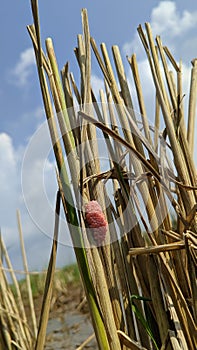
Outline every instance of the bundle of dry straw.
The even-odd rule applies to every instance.
[[[99,348],[108,349],[196,349],[197,343],[196,330],[197,308],[196,261],[196,242],[197,228],[196,205],[197,191],[196,171],[193,159],[194,141],[194,125],[197,87],[197,60],[192,60],[191,85],[189,94],[188,117],[184,118],[184,101],[182,87],[182,68],[172,56],[168,48],[163,46],[161,39],[157,36],[154,41],[149,23],[145,23],[145,30],[139,25],[138,32],[146,53],[155,88],[155,103],[152,107],[152,113],[155,113],[154,124],[150,125],[147,113],[135,54],[128,58],[133,77],[140,114],[135,113],[133,103],[119,48],[112,46],[115,73],[106,45],[102,43],[99,50],[94,39],[90,35],[86,9],[82,10],[83,35],[77,37],[78,46],[74,49],[80,72],[81,84],[79,89],[67,63],[60,74],[51,38],[46,39],[46,56],[42,50],[40,37],[37,2],[32,0],[34,25],[28,27],[35,51],[42,94],[58,170],[58,184],[86,295]],[[98,98],[91,89],[91,47],[101,70],[105,85],[105,92],[101,90]],[[108,164],[103,167],[102,160],[103,153],[108,160]],[[163,130],[159,131],[160,125],[164,125]]]
[[[99,349],[142,349],[195,350],[197,346],[197,299],[196,266],[197,219],[196,213],[197,185],[196,171],[193,159],[194,143],[194,128],[197,86],[197,59],[192,60],[191,79],[188,107],[188,115],[184,116],[184,93],[182,89],[182,68],[172,56],[168,48],[164,46],[159,35],[154,42],[150,25],[146,22],[145,29],[138,27],[138,32],[147,57],[155,89],[155,103],[152,107],[154,122],[150,124],[146,109],[137,61],[135,54],[128,58],[136,91],[139,113],[134,112],[133,95],[130,91],[119,48],[112,46],[113,62],[111,62],[106,45],[102,43],[99,50],[94,39],[90,35],[86,9],[82,10],[83,35],[77,37],[78,46],[74,49],[79,68],[81,81],[78,87],[67,63],[62,70],[60,76],[52,40],[46,39],[46,55],[41,46],[37,2],[32,0],[32,10],[35,24],[27,27],[34,46],[42,94],[54,152],[57,164],[57,175],[59,190],[67,221],[67,228],[70,232],[90,311]],[[99,98],[92,90],[91,83],[91,48],[101,69],[106,91],[100,90]],[[43,349],[46,326],[41,318],[36,345],[36,349]],[[102,161],[104,153],[107,160],[104,167]],[[47,317],[47,305],[42,308]],[[50,295],[46,293],[46,298],[50,303]]]
[[[26,279],[27,300],[29,305],[29,318],[26,313],[24,300],[21,291],[19,283],[17,279],[17,271],[14,271],[9,255],[2,237],[0,235],[0,249],[1,253],[0,260],[0,347],[2,350],[25,349],[32,350],[37,336],[37,325],[34,307],[33,296],[30,281],[30,277],[28,269],[22,229],[20,217],[20,214],[17,210],[17,216],[19,235],[21,246],[21,253],[24,265],[24,272]]]

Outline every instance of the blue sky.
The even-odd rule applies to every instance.
[[[0,43],[1,47],[0,84],[0,101],[1,105],[0,120],[0,159],[1,163],[0,178],[0,196],[1,200],[0,223],[3,237],[8,245],[10,254],[16,269],[21,267],[17,233],[16,208],[20,209],[30,268],[42,268],[47,265],[49,249],[52,241],[46,235],[41,232],[35,223],[34,217],[31,218],[25,204],[21,186],[21,171],[23,158],[30,139],[45,119],[40,91],[31,43],[25,25],[32,24],[30,1],[13,1],[7,0],[1,8],[0,17]],[[190,62],[196,56],[197,38],[197,6],[195,1],[157,1],[153,0],[145,1],[140,0],[136,1],[126,0],[120,1],[76,1],[66,2],[65,0],[47,1],[42,0],[39,5],[43,46],[45,38],[52,36],[60,69],[68,60],[70,64],[70,69],[78,80],[79,74],[77,64],[73,50],[77,43],[77,34],[81,33],[81,8],[88,8],[91,35],[95,38],[98,45],[104,41],[108,48],[115,44],[119,45],[123,58],[136,52],[145,90],[145,100],[153,97],[149,95],[146,59],[137,36],[136,27],[150,21],[154,34],[161,35],[163,42],[171,49],[177,60],[182,59],[184,71],[183,84],[186,93],[188,95]],[[31,173],[32,182],[30,186],[32,193],[28,193],[34,206],[38,211],[42,211],[42,200],[39,194],[38,178],[39,166],[39,155],[35,155],[34,162],[34,169],[28,169]],[[50,203],[53,208],[56,185],[53,164],[48,160],[44,162],[45,170],[45,187]],[[67,248],[65,255],[65,247],[61,245],[58,257],[58,264],[61,265],[73,258],[72,250]],[[94,60],[92,85],[97,91],[101,84],[101,75]],[[126,74],[130,76],[128,64],[124,58]],[[53,217],[47,225],[47,230],[51,229]]]

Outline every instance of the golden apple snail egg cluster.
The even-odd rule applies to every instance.
[[[88,227],[92,229],[93,236],[98,245],[101,245],[102,243],[105,239],[108,226],[106,219],[101,207],[97,201],[93,200],[92,200],[85,205],[85,216]]]

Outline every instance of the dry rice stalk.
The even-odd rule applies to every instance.
[[[54,234],[53,238],[53,242],[50,259],[47,272],[46,279],[45,288],[43,296],[42,309],[41,309],[38,333],[36,340],[35,350],[43,350],[44,348],[46,333],[51,303],[53,287],[53,282],[55,270],[56,260],[57,251],[58,239],[59,217],[60,211],[60,192],[58,191],[56,200],[55,221]]]
[[[36,339],[37,336],[37,324],[34,306],[32,291],[31,287],[30,276],[28,272],[28,267],[25,249],[23,235],[21,222],[20,215],[19,211],[17,211],[17,218],[19,235],[20,239],[22,256],[23,260],[24,270],[26,273],[26,279],[27,289],[29,301],[31,315],[33,327],[34,335]]]

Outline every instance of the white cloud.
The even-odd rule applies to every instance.
[[[150,17],[150,23],[154,39],[157,35],[161,36],[162,41],[164,45],[168,47],[171,51],[177,57],[178,61],[180,58],[189,62],[196,56],[196,50],[195,43],[197,40],[197,33],[195,29],[197,25],[197,11],[193,12],[190,12],[186,10],[181,13],[178,9],[178,3],[171,1],[161,1],[157,6],[153,8]],[[136,33],[132,41],[124,44],[123,49],[124,54],[129,55],[133,54],[135,52],[140,59],[143,52],[144,55],[144,51],[141,43],[138,34]]]
[[[7,168],[6,171],[10,168],[15,168],[15,160],[13,154],[13,146],[11,138],[8,134],[4,133],[1,133],[0,136],[0,146],[1,150],[0,157],[1,169],[5,169],[5,167]],[[2,176],[2,171],[1,174]]]
[[[26,85],[30,76],[32,71],[32,68],[35,64],[34,48],[28,48],[21,53],[18,61],[15,66],[10,72],[9,78],[10,82],[18,86],[20,86],[22,87]]]
[[[99,99],[99,91],[102,89],[104,89],[104,84],[103,79],[102,79],[96,75],[94,74],[92,74],[91,79],[91,83],[92,89],[94,93],[96,98],[97,98],[98,101]]]
[[[160,34],[163,45],[167,46],[172,53],[174,57],[179,63],[180,58],[183,62],[182,66],[183,94],[187,94],[184,100],[184,104],[187,106],[188,102],[190,78],[191,66],[191,61],[196,55],[197,32],[193,29],[197,27],[197,12],[179,11],[177,2],[171,1],[160,1],[157,6],[152,9],[150,17],[150,23],[154,38]],[[154,98],[154,90],[152,87],[152,78],[144,49],[138,34],[136,32],[131,42],[125,43],[123,47],[123,54],[130,55],[136,52],[139,72],[143,90],[145,102],[148,110],[148,115],[151,120],[154,115],[154,110],[150,111],[154,104],[149,102]],[[130,85],[133,91],[133,84],[130,70],[128,74],[129,77]]]
[[[11,210],[15,204],[16,200],[16,186],[17,182],[16,179],[17,175],[17,171],[16,158],[14,154],[14,148],[12,142],[12,140],[9,135],[5,133],[0,133],[0,150],[1,148],[0,157],[1,170],[0,172],[0,189],[1,207],[0,216],[1,222],[1,226],[9,216],[9,210]],[[9,203],[6,209],[5,203]]]
[[[151,17],[151,24],[153,32],[156,36],[158,34],[160,35],[164,34],[165,36],[168,35],[171,37],[179,36],[183,34],[185,35],[187,31],[193,28],[197,25],[197,12],[190,13],[190,12],[185,10],[182,14],[178,11],[176,3],[171,1],[161,1],[159,5],[152,10]]]
[[[40,107],[37,107],[34,113],[35,113],[35,115],[36,119],[41,120],[45,114],[44,107],[38,106]]]
[[[0,220],[0,224],[2,236],[8,248],[11,259],[15,268],[22,269],[19,239],[17,229],[16,210],[19,209],[21,214],[22,226],[30,269],[46,268],[52,243],[51,239],[53,235],[55,199],[57,189],[57,185],[55,173],[55,167],[50,157],[48,157],[51,146],[48,139],[48,134],[45,126],[40,135],[40,139],[36,138],[33,151],[31,153],[29,158],[25,160],[25,173],[23,173],[22,186],[21,185],[21,175],[24,165],[24,155],[27,150],[23,147],[15,148],[11,137],[5,133],[0,133],[0,162],[1,166],[0,175],[0,195],[1,201]],[[58,262],[62,265],[74,260],[72,249],[63,245],[59,251]],[[61,241],[71,247],[70,236],[66,231],[63,217],[60,223],[61,231]]]

